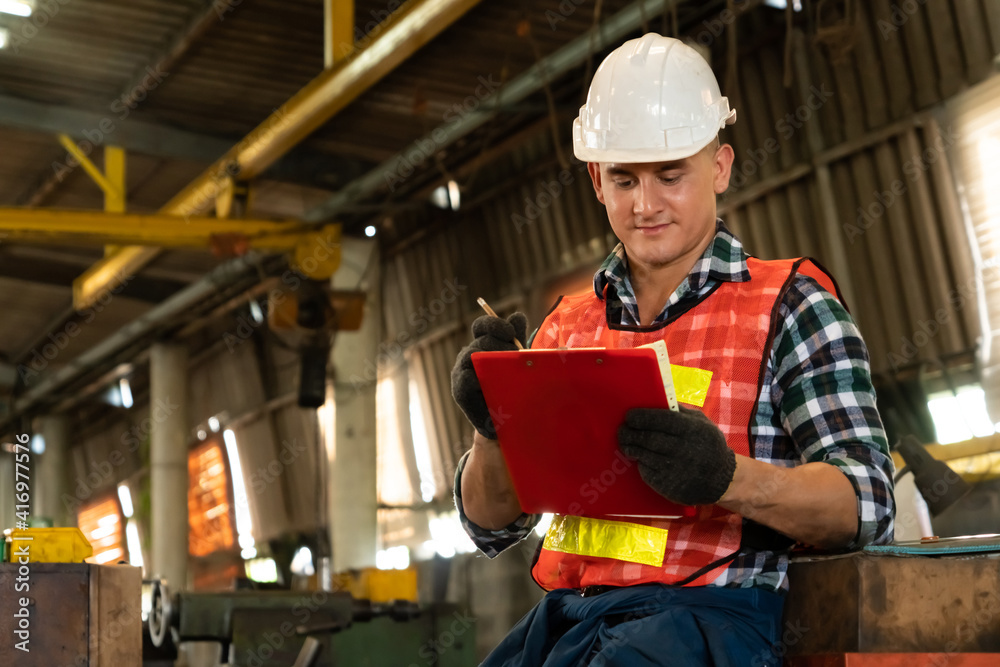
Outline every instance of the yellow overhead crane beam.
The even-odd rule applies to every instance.
[[[297,222],[281,222],[258,220],[197,217],[182,218],[170,215],[11,208],[0,208],[0,235],[7,241],[43,244],[113,245],[209,249],[224,255],[242,255],[251,249],[291,253],[293,266],[307,277],[318,280],[328,279],[339,267],[341,255],[341,226],[335,223],[321,228],[309,227]]]

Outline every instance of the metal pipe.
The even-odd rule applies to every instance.
[[[201,279],[123,327],[110,337],[76,357],[65,366],[30,389],[14,403],[11,413],[0,422],[0,431],[8,429],[18,417],[40,403],[46,395],[53,393],[95,367],[139,338],[150,333],[158,326],[183,313],[214,294],[221,288],[232,284],[243,278],[256,275],[256,264],[259,260],[259,255],[251,253],[243,257],[232,260],[216,268]]]
[[[640,27],[646,18],[668,9],[678,0],[638,0],[605,21],[538,62],[517,78],[505,84],[498,90],[482,100],[479,110],[499,108],[503,105],[515,104],[543,88],[546,84],[583,63],[592,53],[617,43],[623,38]],[[304,218],[307,222],[316,223],[331,219],[352,203],[379,190],[395,175],[399,181],[400,166],[411,165],[406,153],[419,152],[427,160],[423,147],[430,145],[439,151],[492,119],[496,112],[479,111],[467,114],[435,129],[363,176],[350,183],[322,204],[306,213]]]
[[[323,72],[277,110],[246,137],[159,210],[163,214],[189,216],[200,214],[214,204],[222,182],[232,177],[248,180],[260,175],[275,161],[353,101],[477,4],[480,0],[410,0],[391,15],[380,31],[367,45],[360,41],[358,50],[331,69]],[[135,274],[159,253],[155,248],[125,247],[95,264],[74,283],[74,296],[77,308],[89,306],[118,276]]]

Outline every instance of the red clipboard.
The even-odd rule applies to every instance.
[[[522,509],[530,513],[550,512],[590,517],[641,516],[673,517],[697,515],[697,508],[673,503],[652,490],[641,478],[636,464],[619,451],[616,434],[630,408],[669,408],[656,351],[648,348],[618,349],[535,350],[473,353],[472,361],[497,430],[499,443]]]

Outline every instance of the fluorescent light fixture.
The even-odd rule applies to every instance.
[[[46,442],[44,436],[39,433],[33,435],[30,441],[30,448],[32,452],[37,455],[44,454],[46,447]]]
[[[126,378],[121,378],[119,382],[119,390],[120,390],[122,406],[127,409],[133,407],[133,398],[130,386],[130,381]]]
[[[123,513],[126,518],[132,518],[134,511],[129,488],[126,484],[123,483],[118,486],[118,493]]]
[[[0,28],[0,49],[5,49],[9,42],[9,30],[5,28]]]
[[[0,13],[4,13],[22,17],[30,17],[34,10],[34,0],[0,0]]]
[[[365,233],[367,237],[374,237],[377,231],[376,228],[372,225],[368,225],[365,229]]]
[[[128,521],[126,528],[127,545],[129,554],[129,560],[130,564],[136,567],[143,568],[144,563],[142,553],[141,542],[139,536],[137,525],[134,521]]]
[[[264,315],[259,303],[255,300],[251,300],[249,303],[249,308],[251,316],[255,323],[260,324],[264,322]]]

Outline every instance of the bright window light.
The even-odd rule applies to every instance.
[[[430,546],[441,556],[445,558],[452,558],[458,553],[471,553],[475,551],[476,547],[462,527],[456,510],[429,518],[429,529],[432,537]]]
[[[265,583],[276,583],[278,580],[278,575],[276,563],[273,558],[255,558],[245,563],[245,570],[248,578],[255,581]]]
[[[368,225],[365,229],[365,235],[368,237],[373,237],[375,236],[377,231],[375,227],[372,225]]]
[[[34,0],[0,0],[0,13],[4,13],[22,17],[30,17],[34,9]]]
[[[312,576],[315,572],[313,557],[310,549],[306,546],[301,546],[295,553],[290,564],[290,569],[292,574],[305,577]]]
[[[121,559],[124,555],[121,548],[116,547],[116,548],[98,554],[93,557],[92,561],[97,564],[101,564]]]
[[[934,422],[938,444],[948,444],[968,440],[974,437],[983,437],[991,435],[997,431],[996,426],[991,422],[986,409],[985,396],[983,389],[975,384],[958,388],[955,393],[949,391],[932,394],[928,398],[928,408]]]
[[[5,28],[0,28],[0,49],[5,49],[9,42],[9,30]]]
[[[415,380],[411,379],[409,385],[409,394],[410,402],[409,406],[412,438],[417,469],[420,481],[420,488],[422,500],[427,503],[433,500],[436,493],[436,486],[431,457],[430,448],[419,389]]]
[[[786,9],[788,4],[787,0],[765,0],[765,5],[778,9]],[[802,10],[802,0],[793,0],[793,10],[797,12]]]
[[[242,549],[241,555],[245,560],[256,556],[255,542],[252,533],[252,525],[248,502],[235,434],[230,428],[224,431],[224,438],[232,476],[234,492],[236,522],[239,544]]]
[[[543,514],[539,522],[534,529],[537,535],[544,536],[552,522],[553,518],[553,514],[547,513]]]
[[[408,546],[402,545],[378,551],[376,554],[376,567],[381,570],[390,570],[395,569],[400,570],[404,570],[408,568],[410,563],[410,558]]]
[[[448,183],[448,195],[451,208],[456,211],[459,209],[461,202],[461,193],[460,188],[457,182],[451,179]]]
[[[138,529],[135,521],[128,521],[126,528],[126,536],[129,555],[129,561],[131,565],[139,568],[143,568],[144,564],[142,553],[141,542],[139,536]]]
[[[118,495],[120,500],[123,513],[126,518],[131,518],[134,511],[129,488],[125,483],[118,485]]]
[[[39,433],[33,435],[30,441],[30,448],[32,452],[37,455],[44,454],[46,447],[46,443],[43,435]]]
[[[133,398],[128,378],[121,378],[119,382],[119,390],[120,390],[122,406],[127,409],[133,407]]]

